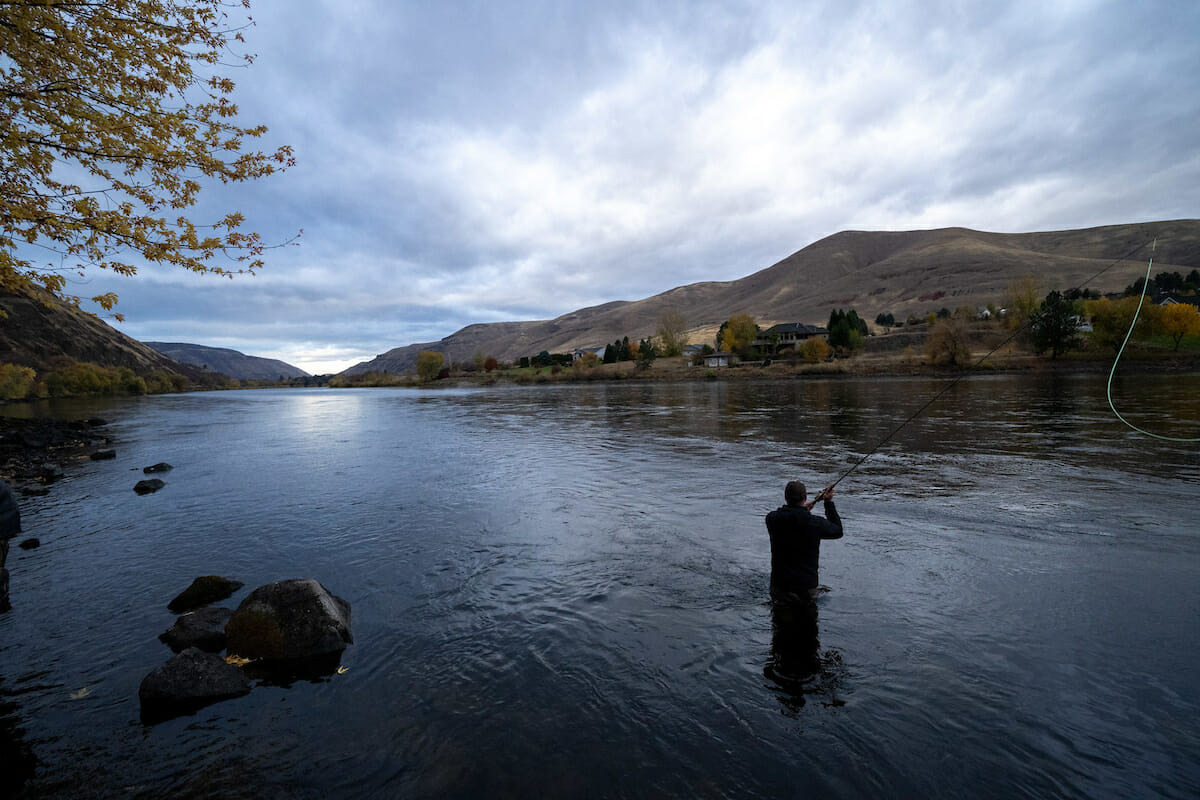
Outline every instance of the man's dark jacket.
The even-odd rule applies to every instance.
[[[827,499],[824,503],[824,519],[799,506],[782,506],[766,515],[766,524],[770,538],[772,555],[771,592],[773,596],[784,594],[803,594],[818,586],[819,551],[821,539],[837,539],[843,536],[842,523],[833,502]]]

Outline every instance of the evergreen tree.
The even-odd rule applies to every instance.
[[[1040,353],[1050,349],[1053,359],[1065,351],[1074,343],[1077,336],[1078,318],[1075,303],[1064,297],[1058,290],[1049,293],[1041,305],[1031,316],[1033,342],[1035,350]]]

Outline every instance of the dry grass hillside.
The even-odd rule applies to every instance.
[[[34,296],[32,289],[30,294],[0,293],[0,309],[6,313],[0,320],[0,363],[14,363],[44,371],[68,361],[86,362],[109,367],[127,367],[140,374],[157,371],[174,372],[190,376],[192,371],[146,345],[116,330],[94,315],[82,311],[69,304],[54,300],[43,294]]]
[[[634,340],[653,335],[660,317],[668,310],[680,310],[691,324],[691,341],[710,344],[720,323],[735,313],[748,313],[762,325],[784,322],[826,323],[832,308],[854,308],[863,319],[872,320],[882,312],[901,317],[965,305],[1003,304],[1009,284],[1031,276],[1044,292],[1082,287],[1105,292],[1119,291],[1145,273],[1152,242],[1157,239],[1154,271],[1178,271],[1185,274],[1200,266],[1200,219],[1116,225],[1077,230],[1008,234],[982,232],[962,228],[901,232],[845,231],[819,240],[774,265],[736,281],[695,283],[634,302],[615,302],[574,311],[552,320],[470,325],[440,341],[402,346],[348,369],[343,375],[376,370],[395,373],[411,371],[420,350],[438,350],[454,361],[470,360],[477,351],[507,361],[546,350],[554,353],[599,346],[624,336]]]

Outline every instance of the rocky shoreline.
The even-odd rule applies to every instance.
[[[65,465],[92,457],[103,458],[105,454],[99,447],[109,444],[105,420],[98,418],[75,421],[63,421],[48,419],[24,419],[0,416],[0,478],[22,496],[34,496],[48,494],[49,486],[63,477]]]

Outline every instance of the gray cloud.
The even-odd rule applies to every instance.
[[[580,306],[643,297],[684,283],[741,278],[836,230],[964,226],[993,230],[1036,230],[1191,216],[1200,205],[1200,162],[1194,143],[1200,120],[1199,6],[1181,3],[1081,2],[1057,3],[456,3],[314,2],[261,4],[248,39],[257,63],[236,75],[243,115],[271,126],[268,143],[293,143],[299,162],[295,169],[252,186],[210,191],[205,211],[238,207],[271,242],[304,228],[303,244],[271,251],[268,268],[257,277],[225,283],[157,272],[134,281],[93,281],[121,292],[126,331],[139,338],[194,341],[283,358],[312,371],[337,370],[396,345],[438,339],[471,322],[551,317]]]

